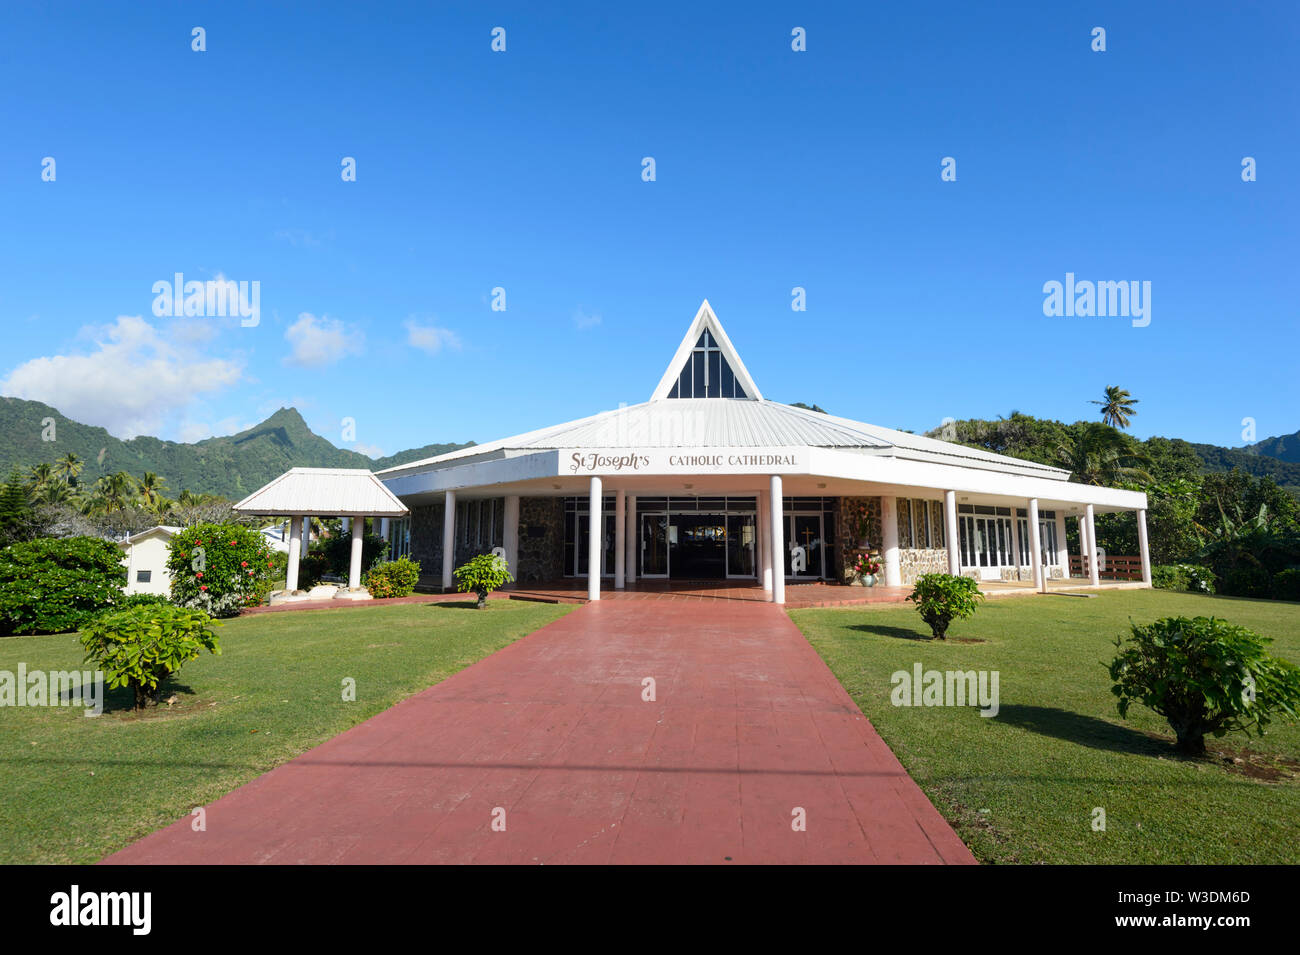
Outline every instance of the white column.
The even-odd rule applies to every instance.
[[[350,518],[345,516],[340,516],[341,532],[344,533],[349,533],[350,527]]]
[[[598,476],[592,476],[590,480],[589,505],[589,523],[588,600],[595,601],[600,599],[601,566],[603,530],[603,508],[602,479]]]
[[[899,543],[897,505],[897,498],[893,496],[881,496],[881,524],[882,554],[885,582],[887,586],[902,586]]]
[[[443,548],[442,587],[444,592],[451,592],[453,584],[456,500],[456,495],[454,491],[448,490],[445,495],[443,534]]]
[[[304,551],[309,549],[311,534],[311,516],[305,516],[301,518],[302,524],[301,536],[302,538]]]
[[[1066,538],[1065,516],[1063,510],[1058,509],[1056,513],[1057,547],[1056,564],[1062,568],[1062,578],[1069,578],[1069,560],[1068,545]]]
[[[1045,572],[1042,562],[1041,530],[1039,524],[1039,515],[1038,498],[1029,499],[1028,518],[1030,537],[1030,554],[1032,577],[1036,589],[1042,592],[1046,592]]]
[[[626,545],[626,499],[624,490],[620,489],[615,492],[615,589],[625,589]]]
[[[503,531],[502,542],[508,569],[512,576],[518,578],[518,558],[520,497],[516,495],[509,495],[504,498]]]
[[[351,521],[351,543],[348,587],[353,590],[361,585],[361,570],[363,551],[364,518],[357,518]]]
[[[1145,509],[1138,509],[1136,513],[1142,576],[1143,583],[1148,587],[1152,585],[1152,575],[1150,558],[1147,526]]]
[[[1017,581],[1020,577],[1021,557],[1022,546],[1020,538],[1019,523],[1018,514],[1015,513],[1017,509],[1013,508],[1013,513],[1011,519],[1015,564],[1017,571]]]
[[[628,494],[625,501],[626,515],[625,544],[625,582],[630,583],[636,582],[638,528],[637,521],[636,495]]]
[[[300,558],[302,547],[302,531],[303,525],[301,520],[291,517],[289,530],[290,534],[286,580],[286,590],[292,592],[298,588]]]
[[[1090,503],[1086,507],[1086,517],[1088,529],[1088,546],[1087,564],[1091,585],[1098,586],[1100,582],[1097,552],[1094,505]]]
[[[771,542],[772,564],[772,601],[777,604],[785,604],[785,584],[784,561],[785,549],[784,528],[783,487],[781,475],[772,475],[770,479]]]
[[[956,495],[954,491],[945,491],[944,509],[949,568],[949,574],[955,576],[961,574],[960,560]]]
[[[772,590],[772,568],[770,538],[771,528],[770,503],[768,491],[758,491],[756,498],[757,508],[756,514],[759,576],[765,593],[770,595]]]
[[[390,530],[390,518],[381,518],[380,523],[379,536],[385,540],[389,540]]]
[[[1088,566],[1087,555],[1088,551],[1087,538],[1087,529],[1086,514],[1080,513],[1077,518],[1078,522],[1078,529],[1079,547],[1081,562],[1081,572],[1083,576],[1088,576]]]

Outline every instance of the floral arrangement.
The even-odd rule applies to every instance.
[[[858,555],[852,566],[853,571],[857,574],[864,576],[874,576],[880,574],[881,566],[879,555],[874,553],[863,553]]]
[[[851,547],[859,541],[867,541],[871,524],[871,515],[867,503],[860,499],[851,499],[844,502]]]

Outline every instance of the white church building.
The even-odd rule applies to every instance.
[[[376,476],[410,514],[384,523],[394,552],[420,560],[426,583],[452,590],[452,569],[473,555],[499,549],[520,584],[584,578],[590,599],[649,580],[722,579],[762,586],[770,600],[782,604],[787,584],[815,580],[843,581],[859,553],[874,552],[882,557],[884,585],[903,585],[928,572],[963,574],[989,580],[1031,580],[1039,590],[1071,574],[1065,522],[1078,521],[1083,575],[1095,587],[1101,571],[1093,524],[1095,513],[1136,511],[1141,555],[1141,580],[1150,585],[1145,493],[1073,483],[1062,469],[766,400],[706,300],[647,401],[376,472]]]

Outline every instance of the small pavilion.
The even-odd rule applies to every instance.
[[[294,467],[233,506],[236,513],[260,516],[290,516],[290,531],[286,585],[287,596],[298,590],[299,566],[311,517],[341,517],[343,529],[352,532],[347,596],[357,599],[365,599],[360,591],[363,534],[367,517],[373,521],[376,532],[383,536],[390,519],[407,517],[409,510],[371,471],[363,469],[342,469]]]

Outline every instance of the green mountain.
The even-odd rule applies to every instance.
[[[1206,470],[1214,472],[1229,471],[1236,466],[1253,475],[1270,477],[1280,486],[1300,489],[1300,431],[1295,435],[1270,439],[1244,449],[1228,448],[1202,444],[1191,445],[1204,464]],[[1266,445],[1277,449],[1277,455],[1261,449]]]
[[[221,494],[236,501],[294,466],[367,468],[375,470],[453,450],[470,444],[433,444],[377,459],[333,445],[330,441],[312,432],[295,408],[281,408],[260,424],[234,435],[217,437],[190,444],[143,436],[121,441],[103,429],[73,421],[44,403],[0,396],[0,481],[15,466],[24,472],[36,463],[53,463],[71,451],[82,459],[84,466],[79,478],[81,484],[93,483],[98,477],[124,469],[138,478],[145,471],[155,472],[166,480],[168,497],[185,490]],[[54,440],[44,440],[51,432],[46,422],[52,418]]]
[[[1257,454],[1277,459],[1286,462],[1300,464],[1300,430],[1292,434],[1267,438],[1246,449],[1246,453]]]

